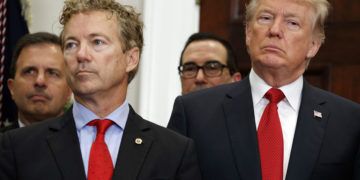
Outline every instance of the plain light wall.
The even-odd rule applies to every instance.
[[[193,33],[198,31],[199,27],[199,8],[196,4],[196,0],[116,0],[119,2],[133,6],[141,13],[144,21],[144,46],[138,74],[129,86],[127,98],[130,103],[140,115],[149,120],[163,126],[167,125],[172,109],[173,103],[176,96],[180,95],[181,91],[180,79],[177,70],[180,54],[187,38]],[[63,0],[28,0],[30,7],[31,20],[29,30],[32,32],[44,31],[59,34],[62,28],[58,21],[64,2]]]
[[[28,1],[30,5],[30,13],[31,17],[29,31],[32,32],[44,31],[49,32],[56,34],[60,33],[62,27],[59,23],[59,19],[62,8],[64,4],[64,0],[28,0]],[[134,7],[139,11],[137,12],[142,12],[143,1],[141,0],[116,0],[119,2],[130,5]]]

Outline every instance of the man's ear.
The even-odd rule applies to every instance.
[[[140,57],[140,51],[138,47],[135,47],[131,49],[126,52],[126,62],[127,60],[126,72],[130,72],[136,68],[138,66]]]
[[[307,54],[306,58],[309,59],[313,58],[317,53],[321,46],[321,41],[320,39],[315,37],[312,41],[310,45],[310,47]]]
[[[241,80],[242,78],[241,73],[239,72],[237,72],[233,74],[232,77],[232,82],[236,82]]]
[[[14,79],[9,78],[7,81],[8,88],[11,94],[11,96],[13,96],[14,88]]]
[[[246,46],[250,46],[249,45],[251,38],[252,31],[250,27],[249,28],[250,24],[248,23],[246,23],[245,28]]]

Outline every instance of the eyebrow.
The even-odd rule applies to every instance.
[[[259,14],[264,13],[268,13],[273,15],[277,13],[274,13],[270,8],[266,7],[264,8],[259,10]],[[287,12],[283,13],[280,14],[283,14],[285,18],[294,17],[299,18],[299,15],[295,13],[291,12]]]
[[[97,36],[103,37],[107,40],[110,40],[105,34],[101,33],[92,33],[88,35],[86,36],[88,37],[93,38],[95,37],[99,37]],[[65,37],[64,40],[64,41],[71,40],[77,41],[77,39],[79,39],[74,36],[67,36],[69,37]]]

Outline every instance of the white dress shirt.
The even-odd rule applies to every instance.
[[[278,103],[278,112],[282,129],[283,138],[284,146],[283,179],[285,179],[289,161],[295,131],[297,120],[301,99],[301,94],[303,86],[303,76],[300,76],[298,79],[291,83],[277,89],[281,89],[285,96],[283,100]],[[258,128],[262,114],[265,108],[269,101],[264,97],[265,94],[271,87],[252,70],[250,71],[249,77],[252,95],[254,112],[255,118],[256,128]]]
[[[114,122],[107,130],[105,134],[105,143],[106,143],[112,159],[113,165],[115,168],[116,161],[122,138],[123,133],[128,116],[129,112],[129,106],[126,100],[121,106],[116,109],[110,114],[104,118],[100,118],[95,114],[84,106],[74,100],[73,109],[72,109],[78,136],[80,145],[83,162],[86,175],[87,177],[88,171],[88,166],[90,151],[92,144],[96,138],[97,130],[95,126],[87,126],[87,123],[95,119],[108,119]]]
[[[18,120],[19,128],[25,127],[26,126],[19,118]]]

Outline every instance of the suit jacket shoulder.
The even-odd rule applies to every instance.
[[[68,111],[63,116],[56,118],[47,120],[25,127],[6,132],[0,139],[0,179],[8,180],[17,179],[24,179],[33,180],[37,179],[41,180],[50,179],[56,180],[67,179],[74,179],[85,180],[85,175],[81,157],[80,147],[76,132],[75,124],[72,117],[72,112]]]
[[[17,121],[12,121],[13,123],[11,125],[4,127],[0,129],[0,133],[3,133],[10,130],[19,128],[19,125]]]

